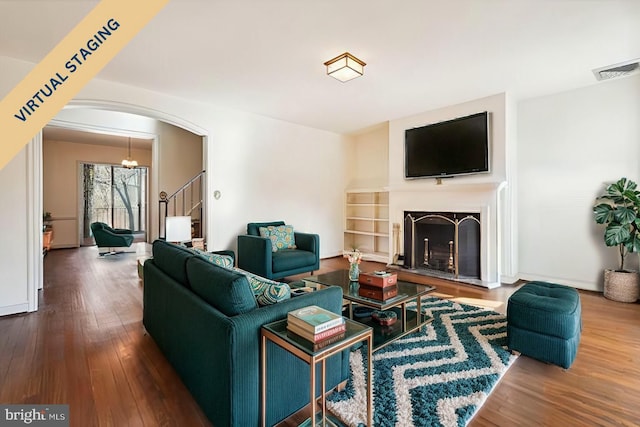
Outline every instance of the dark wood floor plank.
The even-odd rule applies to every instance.
[[[142,284],[137,275],[137,254],[131,253],[99,259],[95,246],[77,249],[53,250],[45,258],[45,288],[40,293],[40,310],[35,313],[0,318],[0,403],[70,403],[72,426],[206,426],[210,424],[174,371],[142,326]],[[640,399],[640,304],[625,304],[605,300],[600,293],[581,292],[583,315],[583,334],[576,361],[569,371],[520,356],[469,425],[474,426],[529,426],[640,425],[640,413],[637,409]],[[509,285],[493,290],[402,272],[399,278],[437,286],[438,294],[505,302],[518,287]],[[343,257],[323,260],[317,274],[348,267]],[[361,271],[371,271],[383,268],[379,263],[362,262]],[[301,413],[280,424],[284,426],[296,425],[305,415]],[[308,276],[304,274],[288,278],[293,280]],[[504,304],[497,311],[505,312]]]
[[[9,380],[10,368],[13,357],[17,353],[15,349],[22,336],[22,331],[26,329],[25,323],[26,321],[26,316],[10,316],[0,323],[0,384],[6,384]],[[4,387],[0,387],[0,401],[2,401]]]

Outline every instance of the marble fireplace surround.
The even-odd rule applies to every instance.
[[[390,189],[389,196],[390,228],[395,224],[400,224],[399,250],[402,254],[404,246],[404,217],[405,211],[480,213],[480,280],[467,281],[463,279],[459,281],[490,288],[500,287],[500,259],[501,217],[502,195],[505,184],[501,183],[463,184],[450,184],[444,183],[440,185],[435,184],[428,189],[423,186],[419,189],[413,190],[398,190]],[[391,247],[391,253],[395,254],[398,249]]]

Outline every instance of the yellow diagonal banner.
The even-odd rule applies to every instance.
[[[102,0],[0,103],[0,170],[4,167],[35,135],[167,4],[169,0]]]

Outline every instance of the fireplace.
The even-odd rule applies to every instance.
[[[455,212],[404,211],[404,266],[411,269],[435,272],[457,278],[461,277],[481,279],[481,262],[480,235],[481,225],[479,213]]]

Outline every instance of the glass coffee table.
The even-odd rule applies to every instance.
[[[348,317],[354,320],[372,327],[374,332],[373,341],[373,347],[374,351],[408,334],[417,330],[433,320],[427,316],[421,314],[421,297],[436,289],[431,286],[397,280],[398,292],[396,296],[385,300],[379,300],[365,297],[358,295],[359,283],[349,280],[348,270],[339,270],[328,273],[303,278],[306,286],[317,289],[327,286],[340,286],[343,291],[343,297],[348,307]],[[386,326],[380,324],[365,313],[361,314],[354,311],[354,307],[366,307],[373,310],[384,311],[390,310],[395,312],[398,320],[392,325]],[[414,301],[416,305],[415,309],[407,309],[407,305]]]

